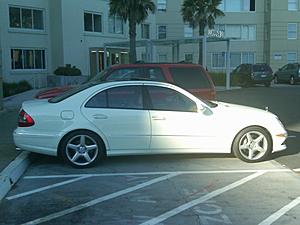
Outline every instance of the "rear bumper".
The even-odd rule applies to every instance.
[[[24,150],[41,154],[51,155],[53,156],[57,156],[57,148],[59,140],[59,136],[52,135],[46,134],[36,134],[24,132],[24,129],[19,129],[18,127],[13,133],[13,139],[16,146],[18,148],[21,150]]]

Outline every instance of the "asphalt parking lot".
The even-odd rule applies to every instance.
[[[74,169],[63,164],[58,160],[52,157],[40,156],[27,171],[25,175],[3,201],[0,206],[0,224],[102,224],[120,225],[129,224],[176,224],[180,225],[187,224],[234,224],[238,225],[257,224],[261,225],[274,224],[284,224],[299,225],[300,205],[299,191],[300,181],[299,176],[274,161],[252,164],[243,163],[229,155],[225,156],[185,155],[113,157],[95,167],[83,170]]]

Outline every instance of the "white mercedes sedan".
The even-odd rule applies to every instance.
[[[27,101],[23,103],[18,120],[18,127],[13,133],[15,145],[18,149],[56,156],[60,156],[67,162],[73,166],[82,168],[90,166],[107,156],[121,155],[163,154],[176,153],[232,153],[241,160],[248,162],[256,162],[268,159],[271,153],[286,149],[285,141],[287,137],[287,132],[277,116],[267,111],[238,105],[200,100],[188,92],[172,84],[148,81],[121,81],[89,84],[78,87],[51,99]]]

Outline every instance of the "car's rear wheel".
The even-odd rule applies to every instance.
[[[89,167],[95,164],[99,159],[104,158],[105,152],[103,144],[99,137],[95,134],[89,131],[76,131],[67,135],[63,140],[61,146],[62,156],[65,162],[66,162],[72,166],[78,168],[84,168]]]
[[[294,85],[295,83],[295,81],[294,76],[291,76],[289,82],[290,85]]]
[[[270,155],[272,151],[272,139],[269,133],[264,129],[260,127],[255,126],[246,128],[239,133],[235,138],[233,144],[233,152],[236,157],[246,162],[252,163],[253,162],[258,162],[266,160]]]

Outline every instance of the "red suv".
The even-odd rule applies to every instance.
[[[115,65],[101,72],[99,75],[91,79],[94,81],[110,81],[127,80],[140,79],[160,81],[165,82],[172,83],[183,88],[187,90],[196,96],[204,99],[213,100],[215,99],[216,94],[214,85],[210,77],[201,65],[193,64],[185,64],[181,63],[175,64],[169,64],[153,63],[149,64],[143,63],[138,63],[136,64],[127,64]],[[39,98],[50,98],[55,96],[67,90],[65,86],[60,88],[56,88],[40,92],[36,97]]]

